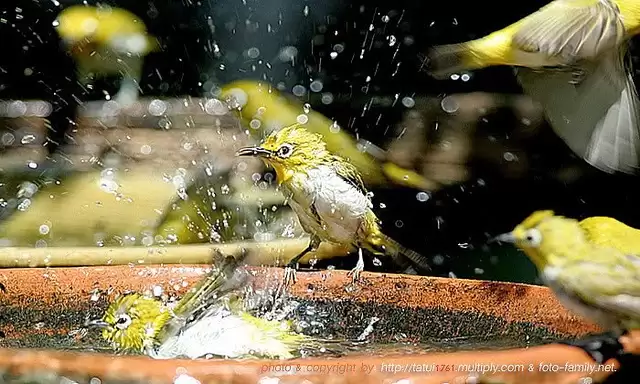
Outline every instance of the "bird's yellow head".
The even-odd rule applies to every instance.
[[[104,339],[111,343],[116,350],[135,352],[142,352],[148,347],[152,347],[159,333],[171,317],[171,311],[163,305],[160,301],[153,298],[134,293],[119,296],[109,305],[101,319],[92,320],[87,322],[86,326],[100,328]]]
[[[295,124],[281,129],[272,133],[264,140],[260,146],[254,147],[245,147],[237,151],[236,156],[252,156],[261,158],[263,161],[274,168],[279,182],[284,182],[297,172],[302,172],[311,167],[327,162],[332,157],[326,148],[322,135],[310,132],[298,124]]]
[[[554,211],[548,210],[534,212],[521,223],[512,231],[496,237],[495,240],[512,243],[521,248],[540,270],[550,264],[555,265],[571,260],[572,255],[579,254],[581,248],[588,245],[584,231],[576,220],[554,215]]]
[[[110,44],[122,48],[127,48],[134,53],[145,54],[160,48],[156,40],[148,36],[144,22],[134,14],[124,9],[113,7],[99,7],[79,5],[75,5],[66,8],[60,12],[55,21],[56,30],[63,41],[73,54],[77,55],[84,52],[89,53],[101,46]]]

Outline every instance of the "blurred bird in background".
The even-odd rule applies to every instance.
[[[103,76],[116,75],[123,76],[119,91],[113,98],[121,107],[126,107],[137,100],[139,92],[139,82],[141,78],[144,58],[148,53],[160,49],[157,40],[148,34],[145,25],[142,20],[135,15],[123,9],[105,6],[96,7],[92,6],[77,5],[66,8],[59,14],[56,20],[56,28],[66,47],[76,61],[79,81],[86,87],[93,79]]]
[[[638,116],[638,96],[626,57],[629,38],[637,33],[640,27],[640,3],[632,0],[556,0],[536,12],[505,28],[478,39],[462,43],[435,47],[427,55],[427,71],[439,78],[456,72],[500,65],[516,66],[518,79],[525,92],[542,104],[547,118],[553,129],[575,153],[600,170],[611,173],[616,172],[635,173],[640,165],[640,122]]]

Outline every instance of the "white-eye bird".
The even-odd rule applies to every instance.
[[[629,38],[640,31],[640,2],[633,0],[555,0],[532,14],[500,30],[478,39],[462,43],[434,47],[427,56],[427,71],[438,77],[461,71],[497,65],[516,66],[518,79],[524,91],[543,106],[547,119],[557,135],[563,139],[572,151],[596,168],[609,173],[617,172],[635,173],[640,165],[640,129],[638,96],[631,74],[630,64],[625,61]]]
[[[139,82],[141,78],[144,58],[148,53],[158,50],[159,46],[157,40],[148,34],[145,24],[140,18],[128,11],[120,8],[104,6],[73,5],[62,10],[55,21],[56,30],[63,41],[67,49],[76,61],[79,81],[85,86],[91,82],[92,78],[114,75],[120,75],[122,79],[119,91],[113,98],[121,107],[126,107],[137,100],[139,93]]]
[[[351,246],[358,250],[358,261],[356,267],[350,272],[355,282],[364,268],[362,250],[365,249],[374,254],[390,256],[400,264],[403,256],[407,258],[423,271],[430,269],[425,257],[400,245],[382,233],[379,220],[372,210],[372,203],[357,169],[347,160],[328,151],[322,135],[310,132],[298,123],[273,132],[257,147],[246,147],[238,150],[236,155],[258,157],[275,169],[277,181],[280,185],[289,205],[296,214],[302,227],[310,236],[309,246],[290,261],[285,268],[285,285],[295,281],[295,270],[297,263],[304,255],[317,249],[322,241]]]
[[[640,255],[624,253],[614,247],[598,245],[590,242],[587,233],[577,220],[554,215],[552,210],[534,212],[512,231],[495,238],[499,241],[513,243],[522,250],[536,266],[545,285],[551,288],[561,303],[567,308],[599,325],[606,330],[619,334],[640,327]]]
[[[312,337],[294,332],[289,321],[268,320],[254,315],[247,311],[240,289],[245,286],[249,275],[245,269],[238,267],[238,261],[232,256],[217,255],[218,259],[210,272],[172,307],[155,298],[136,293],[131,293],[119,296],[110,304],[101,318],[88,321],[85,326],[101,328],[103,338],[110,342],[116,351],[126,353],[143,353],[155,359],[165,359],[185,357],[194,359],[209,356],[236,358],[260,357],[286,359],[300,356],[304,349],[312,350],[320,347],[319,342]]]

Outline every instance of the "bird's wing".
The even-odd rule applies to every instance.
[[[640,256],[634,255],[620,255],[621,259],[616,263],[611,263],[611,257],[606,263],[592,260],[576,262],[565,268],[559,274],[555,282],[568,291],[574,293],[585,303],[593,307],[599,308],[605,311],[633,318],[640,319]]]
[[[553,57],[561,57],[568,64],[585,59],[594,59],[602,53],[615,47],[621,43],[624,38],[624,26],[617,7],[610,0],[556,0],[535,13],[523,19],[512,40],[514,44],[524,51],[544,54]]]
[[[244,286],[249,276],[246,270],[239,268],[240,260],[232,256],[225,256],[216,252],[214,259],[214,263],[210,272],[203,278],[184,295],[173,309],[174,315],[163,329],[162,335],[158,338],[160,343],[175,335],[189,322],[197,320],[201,314],[205,312],[217,302],[221,302],[224,297]]]
[[[355,166],[348,162],[342,159],[340,159],[331,162],[331,166],[339,176],[357,189],[361,193],[364,195],[368,194],[366,188],[358,170]]]
[[[549,71],[524,68],[517,68],[518,80],[526,93],[542,105],[546,116],[555,133],[563,139],[572,151],[596,168],[608,172],[619,171],[633,174],[640,165],[640,139],[639,98],[629,68],[624,62],[626,49],[610,51],[595,61],[584,62],[574,71]]]

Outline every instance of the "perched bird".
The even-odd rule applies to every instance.
[[[275,169],[276,177],[291,208],[296,213],[303,228],[310,236],[309,246],[288,263],[285,272],[285,285],[295,281],[295,269],[298,262],[304,255],[317,249],[322,241],[353,246],[358,250],[358,261],[356,266],[350,273],[356,281],[364,267],[362,252],[363,248],[377,255],[388,255],[398,262],[403,264],[402,257],[408,257],[418,268],[429,270],[428,263],[423,256],[402,246],[382,233],[379,221],[372,209],[372,203],[357,169],[347,160],[328,151],[322,135],[307,131],[301,124],[294,124],[272,133],[257,147],[247,147],[239,149],[236,154],[240,156],[256,156]]]
[[[515,244],[530,258],[537,268],[544,283],[551,288],[561,303],[570,310],[594,322],[614,335],[619,336],[629,330],[640,327],[640,255],[623,252],[611,246],[590,243],[587,233],[577,220],[554,215],[552,210],[534,212],[512,231],[498,236],[496,240]],[[588,349],[595,346],[581,345],[594,356],[595,352]]]
[[[623,253],[640,255],[640,230],[629,226],[611,217],[605,217],[597,216],[595,217],[590,217],[580,221],[580,225],[585,232],[586,237],[589,242],[596,245],[612,247]]]
[[[101,318],[88,321],[85,326],[102,328],[102,335],[118,352],[143,353],[158,359],[185,357],[194,359],[210,355],[232,358],[250,357],[254,356],[285,359],[299,356],[301,348],[315,348],[318,344],[314,338],[291,331],[291,323],[255,317],[245,310],[243,300],[237,291],[247,282],[248,272],[237,266],[238,262],[234,257],[218,255],[218,259],[211,272],[178,301],[174,307],[167,306],[158,299],[134,293],[119,296],[110,304]]]
[[[625,62],[629,38],[640,31],[640,3],[632,0],[555,0],[532,14],[500,30],[478,39],[462,43],[434,47],[427,56],[427,71],[438,78],[459,71],[470,70],[497,65],[516,66],[518,79],[525,92],[542,105],[550,125],[574,152],[594,167],[609,173],[617,172],[635,173],[640,165],[640,125],[638,108],[640,104],[629,64]]]
[[[76,60],[79,80],[84,85],[90,84],[92,77],[115,75],[122,75],[122,81],[118,92],[113,99],[121,106],[127,106],[136,101],[139,93],[139,82],[141,78],[144,58],[147,54],[159,48],[158,41],[147,33],[145,24],[135,15],[123,9],[112,7],[99,7],[80,5],[74,5],[62,10],[58,16],[55,23],[56,28],[67,49]]]

